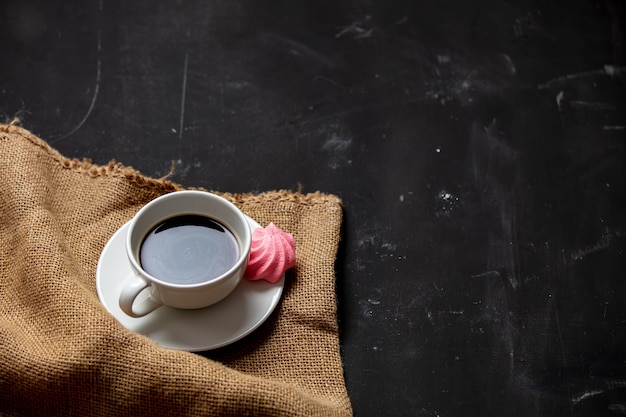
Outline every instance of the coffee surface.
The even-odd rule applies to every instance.
[[[152,276],[163,281],[176,284],[195,284],[209,281],[223,274],[236,264],[239,254],[239,247],[236,239],[228,228],[216,221],[207,217],[196,215],[183,215],[170,218],[159,224],[151,230],[143,241],[140,252],[140,259],[143,269]]]

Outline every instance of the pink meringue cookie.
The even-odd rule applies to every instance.
[[[245,274],[245,277],[250,280],[256,280],[263,279],[273,283],[277,282],[283,275],[286,270],[294,266],[296,262],[294,237],[292,235],[283,231],[272,223],[265,228],[258,227],[253,231],[249,259]]]

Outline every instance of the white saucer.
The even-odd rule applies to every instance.
[[[146,336],[165,348],[192,351],[201,351],[214,349],[228,345],[248,335],[260,326],[271,314],[279,302],[284,287],[284,275],[275,285],[264,280],[252,281],[243,278],[239,285],[228,297],[216,304],[202,309],[184,310],[164,306],[141,318],[132,318],[123,313],[118,304],[118,299],[123,283],[132,272],[125,250],[125,237],[129,226],[128,222],[113,235],[104,248],[97,265],[96,280],[97,293],[102,304],[123,326],[132,331]],[[251,228],[260,227],[258,223],[248,217]]]

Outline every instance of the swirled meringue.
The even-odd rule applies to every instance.
[[[266,228],[257,228],[253,231],[249,259],[245,273],[245,277],[250,280],[256,280],[263,279],[273,283],[277,282],[283,275],[286,270],[294,266],[296,262],[294,237],[292,235],[283,231],[271,222]]]

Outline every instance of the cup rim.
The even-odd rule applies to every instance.
[[[130,222],[126,238],[125,247],[128,259],[136,273],[148,281],[156,283],[161,286],[176,289],[191,289],[218,285],[232,276],[236,270],[246,267],[242,264],[247,263],[249,255],[251,243],[251,229],[245,214],[236,206],[231,202],[220,196],[207,191],[191,190],[180,190],[164,194],[152,200],[143,206],[133,217]],[[166,281],[153,276],[143,269],[140,262],[136,258],[136,254],[132,246],[131,241],[136,222],[136,218],[147,211],[153,206],[161,203],[165,200],[176,198],[180,198],[181,193],[188,195],[196,195],[202,198],[208,198],[218,201],[228,207],[236,216],[244,226],[244,236],[234,233],[230,224],[224,224],[235,236],[238,241],[241,250],[237,262],[230,268],[220,275],[209,280],[201,282],[189,284],[179,284]],[[192,210],[185,211],[183,210],[168,217],[161,218],[158,223],[172,217],[190,214],[194,214],[211,217],[205,213]],[[213,218],[223,224],[223,220]],[[145,239],[145,235],[141,240]]]

